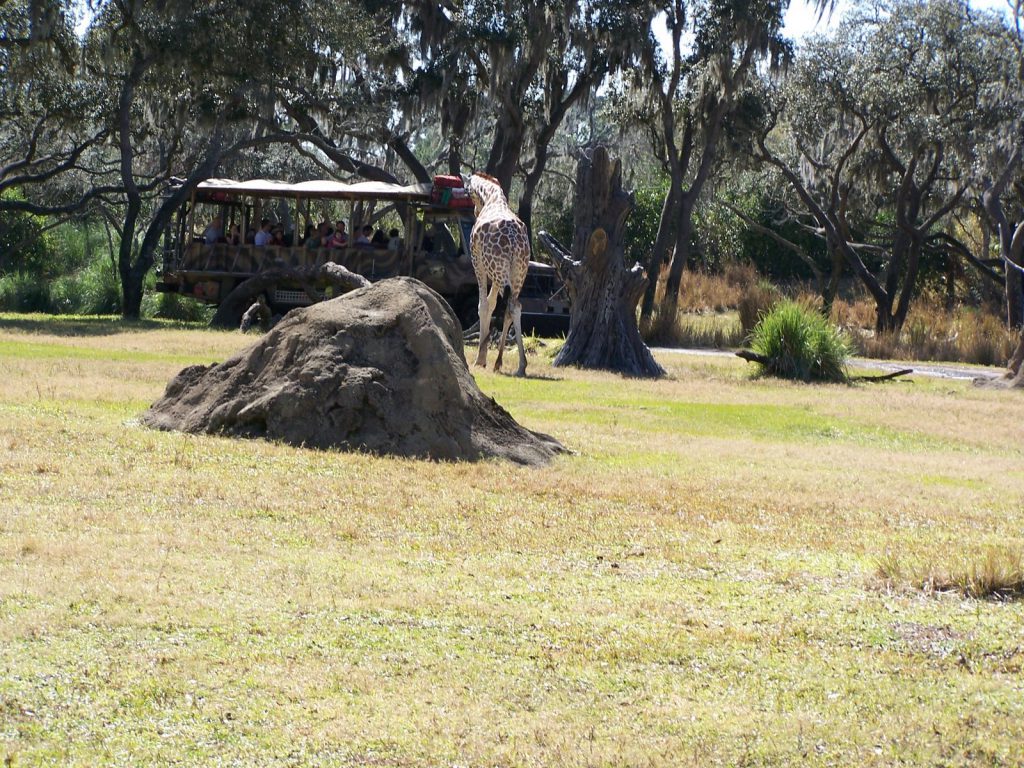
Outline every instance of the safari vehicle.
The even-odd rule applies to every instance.
[[[165,242],[163,259],[158,271],[157,291],[176,293],[218,306],[249,280],[274,269],[285,277],[262,295],[273,311],[280,313],[330,295],[325,285],[313,293],[288,277],[289,270],[307,275],[331,261],[372,281],[401,275],[416,277],[444,297],[466,328],[477,321],[479,293],[469,254],[469,237],[475,219],[469,200],[435,184],[400,185],[377,182],[346,184],[333,181],[312,181],[293,184],[264,180],[209,179],[200,183],[187,203],[182,206]],[[553,267],[532,261],[521,297],[523,331],[550,335],[567,332],[569,323],[568,297]],[[343,247],[308,247],[299,235],[320,222],[345,222],[349,242]],[[386,244],[356,244],[355,235],[371,220],[399,233]],[[278,244],[256,245],[254,237],[264,219],[280,229]]]

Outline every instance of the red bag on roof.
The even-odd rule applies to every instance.
[[[433,185],[437,188],[462,188],[464,185],[461,177],[454,175],[436,175],[433,179]]]

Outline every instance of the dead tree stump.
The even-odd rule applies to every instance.
[[[571,253],[545,230],[538,233],[539,241],[550,255],[571,299],[570,329],[564,345],[552,363],[557,366],[573,365],[585,368],[608,370],[639,377],[660,377],[665,373],[641,338],[635,312],[648,282],[643,269],[638,263],[628,270],[625,265],[622,244],[626,219],[634,206],[634,195],[621,188],[621,161],[611,159],[606,148],[599,146],[583,154],[578,163],[574,223],[574,237]]]
[[[1008,363],[1006,372],[1002,377],[993,380],[981,379],[975,379],[975,384],[982,386],[1012,389],[1024,389],[1024,335],[1022,335]]]

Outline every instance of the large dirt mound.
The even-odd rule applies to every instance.
[[[185,368],[169,384],[164,396],[141,417],[144,424],[161,429],[280,440],[297,446],[366,450],[375,453],[448,460],[474,460],[495,456],[530,465],[545,463],[564,448],[552,438],[525,429],[478,388],[466,365],[460,325],[445,302],[427,286],[411,278],[394,278],[291,313],[256,344],[221,364]]]

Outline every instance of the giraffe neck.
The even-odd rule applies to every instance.
[[[484,199],[484,208],[509,208],[507,199],[501,187],[493,184],[488,184],[484,189],[482,195]]]

